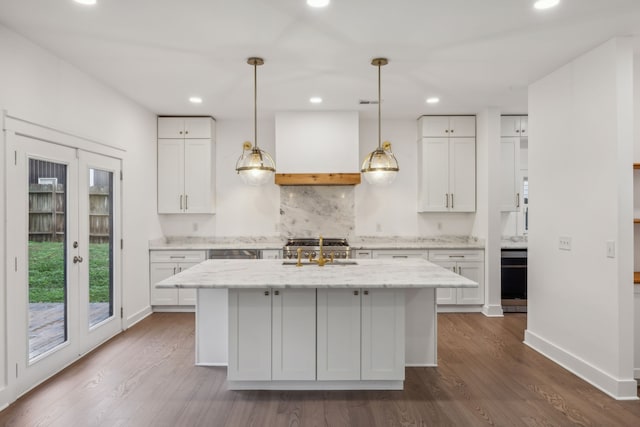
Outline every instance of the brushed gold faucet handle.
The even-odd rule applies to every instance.
[[[302,248],[298,248],[297,251],[297,261],[296,265],[297,267],[301,267],[302,266],[301,259],[302,252]]]

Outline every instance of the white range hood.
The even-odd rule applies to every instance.
[[[287,112],[277,113],[275,119],[275,127],[276,147],[275,151],[277,168],[276,183],[284,185],[352,185],[360,182],[359,140],[359,117],[357,111],[330,111],[328,112]]]

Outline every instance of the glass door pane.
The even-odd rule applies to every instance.
[[[67,216],[67,165],[30,158],[29,163],[28,202],[28,284],[29,288],[28,303],[28,312],[29,360],[32,360],[66,342],[68,338],[67,311],[67,271],[66,266]]]
[[[113,295],[113,181],[113,172],[89,168],[89,209],[88,213],[89,221],[89,328],[113,316],[114,312]]]

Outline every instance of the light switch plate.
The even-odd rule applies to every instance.
[[[559,239],[559,249],[562,250],[571,251],[571,246],[572,248],[571,241],[571,237],[567,236],[560,236]]]
[[[606,243],[607,257],[610,258],[615,258],[615,241],[611,240],[607,241]]]

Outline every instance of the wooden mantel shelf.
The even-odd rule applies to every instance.
[[[634,284],[640,284],[640,272],[634,272]]]
[[[633,168],[636,169],[640,169],[640,163],[634,163]]]
[[[361,183],[361,173],[315,173],[295,174],[275,173],[275,184],[288,186],[311,185],[356,185]]]

